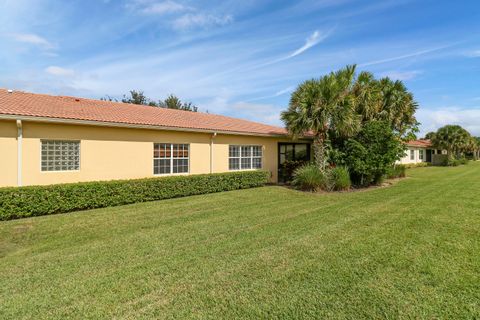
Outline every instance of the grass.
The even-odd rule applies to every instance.
[[[417,168],[408,171],[409,177],[390,187],[358,192],[330,194],[309,194],[275,186],[102,209],[62,215],[38,217],[0,223],[0,319],[97,318],[227,318],[340,318],[358,319],[384,318],[471,319],[480,318],[480,162],[452,168]]]

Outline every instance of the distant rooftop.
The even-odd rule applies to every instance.
[[[427,139],[418,139],[420,140],[415,140],[409,141],[406,143],[408,146],[419,147],[432,147],[432,145],[431,140]]]

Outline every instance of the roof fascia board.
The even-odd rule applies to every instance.
[[[29,116],[21,115],[10,115],[0,114],[0,119],[11,120],[18,120],[38,122],[58,123],[63,124],[85,125],[109,127],[114,127],[138,129],[145,129],[167,131],[180,131],[185,132],[208,133],[213,133],[230,135],[253,136],[271,137],[288,138],[288,135],[274,134],[268,134],[252,133],[232,131],[219,130],[197,129],[178,127],[132,124],[113,122],[98,121],[61,118]],[[309,137],[305,137],[302,139],[310,139]]]

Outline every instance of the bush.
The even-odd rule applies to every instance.
[[[121,180],[101,182],[94,182],[13,188],[0,188],[0,220],[5,220],[26,217],[70,212],[74,211],[122,205],[135,203],[225,191],[263,186],[268,181],[269,173],[265,171],[240,172],[184,176],[174,176],[157,178],[130,180]]]
[[[404,152],[404,145],[397,137],[388,123],[380,121],[371,121],[364,125],[360,132],[352,138],[348,139],[345,143],[343,152],[344,156],[343,162],[348,168],[351,174],[351,178],[354,185],[365,186],[381,183],[381,179],[386,175],[389,168],[394,165],[395,161],[400,159]]]
[[[295,170],[293,177],[292,183],[296,188],[307,191],[314,191],[325,188],[326,184],[326,178],[317,166],[313,164],[307,164],[302,166]]]
[[[337,191],[350,189],[351,185],[350,175],[348,169],[345,167],[336,167],[332,169],[331,168],[330,177],[330,182],[333,190],[337,190]]]
[[[464,165],[468,164],[469,160],[465,158],[455,159],[451,159],[445,158],[445,160],[440,164],[443,166],[451,166],[455,167],[460,165]]]
[[[388,179],[403,178],[406,176],[406,172],[407,166],[405,165],[395,165],[391,167],[390,167],[387,172],[387,175],[386,175]]]

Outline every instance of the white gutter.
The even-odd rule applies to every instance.
[[[210,173],[213,173],[213,162],[214,164],[213,156],[214,152],[213,154],[214,138],[218,135],[216,134],[218,133],[214,132],[211,137],[210,142]]]
[[[65,124],[86,125],[113,127],[129,128],[171,131],[193,132],[208,133],[214,133],[231,135],[254,136],[288,138],[290,137],[286,134],[267,134],[230,131],[222,130],[224,131],[204,129],[198,129],[178,127],[134,124],[102,121],[83,120],[60,118],[56,118],[32,116],[10,115],[0,114],[0,119],[10,120],[14,120],[16,119],[25,121],[57,123]],[[299,139],[305,139],[309,140],[313,138],[309,137],[303,137]]]
[[[16,121],[17,127],[17,186],[21,187],[22,185],[22,162],[23,164],[22,158],[22,154],[23,146],[22,148],[23,136],[23,131],[22,120],[17,119]]]

